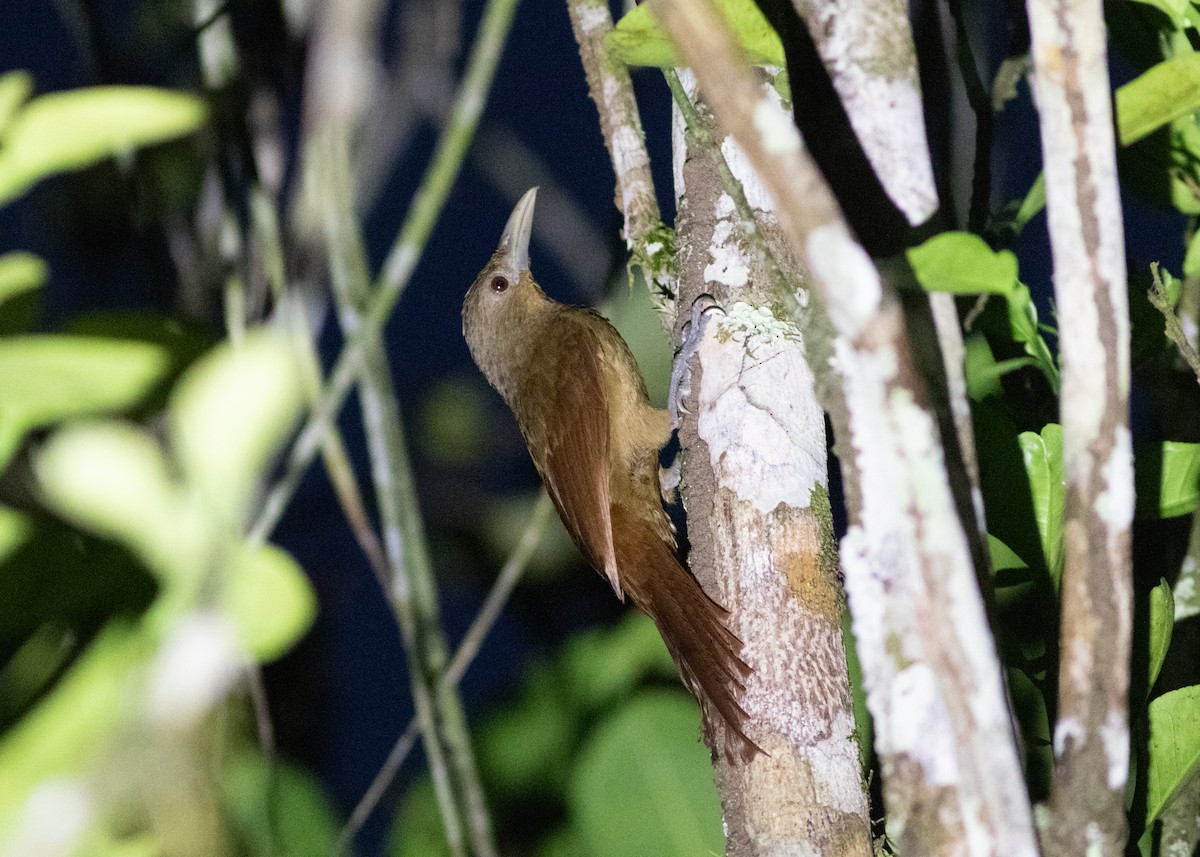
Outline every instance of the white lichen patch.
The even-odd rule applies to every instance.
[[[721,142],[721,151],[732,174],[741,183],[748,205],[757,212],[773,214],[776,210],[775,202],[751,164],[744,151],[731,135]]]
[[[709,262],[704,271],[705,283],[737,289],[749,283],[750,269],[736,215],[734,202],[727,193],[721,193],[714,205],[716,221],[708,250]]]
[[[767,153],[775,155],[799,152],[802,146],[799,133],[792,120],[779,106],[763,98],[755,105],[752,116],[752,121],[759,135],[764,149]]]
[[[612,18],[607,5],[600,3],[579,3],[574,5],[577,11],[577,17],[581,30],[585,33],[590,34],[599,29],[611,26]]]
[[[1084,830],[1086,846],[1085,847],[1085,857],[1103,857],[1109,851],[1105,847],[1105,837],[1098,823],[1094,821],[1089,821],[1085,826]]]
[[[1131,527],[1134,512],[1133,461],[1131,436],[1128,427],[1119,424],[1115,431],[1115,442],[1107,461],[1101,465],[1101,477],[1105,486],[1095,499],[1095,512],[1114,532],[1125,532]]]
[[[777,339],[785,339],[801,343],[802,337],[798,326],[789,320],[777,318],[770,307],[762,306],[757,307],[742,301],[736,301],[726,308],[725,314],[718,319],[716,327],[718,337],[746,344],[748,349],[753,353],[753,345]]]
[[[622,200],[625,212],[631,210],[635,200],[649,191],[642,180],[634,178],[648,163],[646,150],[641,139],[636,130],[628,125],[622,125],[615,129],[611,137],[612,155],[615,170],[619,179],[622,192]]]
[[[918,405],[909,389],[896,387],[889,398],[890,423],[903,460],[905,477],[911,485],[909,492],[919,518],[918,529],[923,555],[941,555],[953,566],[966,567],[968,550],[950,490],[941,446],[932,415]]]
[[[1066,642],[1064,647],[1067,651],[1064,655],[1067,659],[1067,676],[1077,694],[1086,695],[1092,679],[1093,671],[1093,652],[1089,641],[1081,636],[1076,636]]]
[[[1200,614],[1200,592],[1197,588],[1197,565],[1194,557],[1189,556],[1184,559],[1179,578],[1175,585],[1174,592],[1175,622]]]
[[[653,259],[664,247],[663,242],[653,241],[645,244],[643,249],[647,258]]]
[[[1053,748],[1055,759],[1060,758],[1065,751],[1068,740],[1078,744],[1084,739],[1085,732],[1082,722],[1077,717],[1069,716],[1067,717],[1060,717],[1055,727],[1053,739]]]
[[[934,786],[953,786],[959,783],[960,774],[956,764],[957,752],[953,738],[955,730],[941,700],[938,678],[926,663],[912,665],[902,670],[896,675],[891,689],[893,714],[891,728],[895,743],[893,749],[917,761],[921,766],[926,784]]]
[[[799,333],[792,325],[775,318],[769,311],[738,302],[731,305],[719,324],[709,324],[698,351],[701,369],[697,429],[710,451],[711,465],[718,484],[729,488],[764,514],[782,503],[799,508],[808,507],[812,488],[826,481],[824,419],[814,393],[812,372],[805,359]]]
[[[1102,744],[1107,761],[1107,785],[1110,790],[1123,789],[1128,776],[1130,753],[1128,724],[1123,712],[1115,709],[1109,712],[1099,731]]]
[[[877,314],[882,300],[882,289],[877,270],[864,250],[851,236],[842,223],[831,223],[812,230],[807,240],[806,263],[822,285],[830,318],[838,333],[853,340]]]
[[[862,74],[839,76],[835,82],[845,102],[851,124],[862,143],[864,151],[890,198],[914,226],[923,222],[939,207],[924,126],[921,95],[915,81]]]

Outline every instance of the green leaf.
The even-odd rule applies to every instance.
[[[138,147],[173,139],[193,131],[205,121],[206,111],[203,101],[191,95],[146,87],[107,86],[82,89],[45,95],[34,99],[18,112],[9,124],[0,149],[0,204],[16,198],[41,179],[54,174],[82,168]]]
[[[0,140],[16,112],[28,98],[33,89],[33,78],[28,72],[17,70],[0,75]]]
[[[567,645],[562,657],[563,673],[569,695],[586,711],[600,710],[631,691],[648,672],[673,678],[677,671],[654,623],[642,614],[630,613],[615,628],[592,631],[572,639]]]
[[[622,17],[606,39],[606,46],[616,57],[627,64],[665,68],[681,66],[672,42],[646,5],[638,5]],[[716,0],[716,5],[724,13],[752,63],[783,68],[786,64],[782,43],[753,0]]]
[[[146,659],[147,653],[140,637],[125,628],[111,627],[99,636],[45,699],[0,740],[0,769],[5,773],[0,779],[0,839],[6,839],[9,824],[35,786],[47,779],[85,771],[88,765],[103,753],[114,731],[137,698],[129,686],[130,670]]]
[[[39,453],[36,464],[43,495],[51,508],[85,529],[126,543],[165,581],[196,580],[203,569],[205,550],[203,524],[191,511],[171,477],[167,463],[156,442],[140,430],[124,423],[105,422],[67,427],[56,433]]]
[[[447,843],[432,782],[426,777],[411,787],[405,795],[394,821],[387,853],[393,857],[449,857],[451,851]]]
[[[304,770],[278,759],[270,767],[259,753],[241,749],[229,755],[218,783],[221,789],[222,807],[239,839],[252,846],[245,854],[266,855],[274,853],[291,857],[328,857],[333,854],[338,831],[338,818],[321,792],[320,785]]]
[[[0,340],[0,463],[6,460],[28,430],[49,425],[68,416],[82,416],[129,408],[149,393],[163,376],[168,367],[167,357],[162,349],[149,344],[57,335],[25,335]]]
[[[1019,234],[1032,219],[1046,207],[1046,191],[1044,173],[1040,173],[1022,201],[1012,221],[1012,228],[1015,233]]]
[[[1135,470],[1136,510],[1139,517],[1150,518],[1168,518],[1193,513],[1200,505],[1200,444],[1170,441],[1160,443],[1138,444],[1135,448]]]
[[[1180,788],[1200,773],[1200,684],[1168,692],[1150,702],[1149,709],[1149,729],[1145,827],[1149,829]]]
[[[230,527],[240,527],[262,472],[297,418],[303,399],[299,372],[285,337],[262,329],[247,336],[241,346],[221,345],[196,363],[180,381],[173,393],[169,410],[173,446],[187,482],[200,494],[208,512]]]
[[[1200,53],[1185,53],[1159,63],[1118,89],[1115,96],[1120,144],[1126,146],[1143,138],[1159,128],[1200,108]]]
[[[1200,230],[1197,230],[1192,236],[1188,244],[1183,264],[1183,273],[1185,277],[1195,277],[1200,274]]]
[[[950,293],[956,295],[995,294],[1004,297],[1007,303],[1010,331],[1014,341],[1021,343],[1032,360],[1046,375],[1052,386],[1057,391],[1058,372],[1051,353],[1038,329],[1037,313],[1028,288],[1019,281],[1017,258],[1008,250],[994,251],[978,236],[969,232],[943,232],[908,251],[908,258],[917,280],[925,291]],[[995,380],[1002,374],[1028,364],[1009,361],[985,370],[981,354],[975,353],[974,377],[976,385],[972,398],[977,401],[999,388]]]
[[[991,396],[1000,397],[1004,393],[1000,380],[1005,374],[1030,366],[1040,367],[1039,362],[1031,357],[1012,358],[1004,361],[996,361],[986,337],[980,332],[968,336],[964,341],[964,369],[969,399],[978,403]]]
[[[980,333],[974,333],[964,338],[964,371],[967,387],[968,397],[973,401],[981,401],[990,396],[1001,396],[1003,391],[1000,381],[1002,374],[985,336]]]
[[[33,534],[33,525],[31,520],[22,513],[4,506],[0,506],[0,563],[26,543]]]
[[[1015,255],[1007,250],[993,251],[982,238],[971,232],[942,232],[918,246],[908,250],[908,258],[918,281],[926,291],[943,292],[959,295],[994,294],[1005,296],[1011,294],[1018,284],[1018,263]]]
[[[1174,598],[1171,588],[1165,579],[1150,591],[1149,610],[1149,644],[1148,648],[1149,662],[1148,681],[1146,689],[1148,694],[1157,679],[1167,654],[1172,637],[1174,625]]]
[[[1029,567],[1015,552],[999,539],[989,533],[987,537],[991,565],[993,573],[1011,569],[1024,569]]]
[[[1053,767],[1053,755],[1050,737],[1050,727],[1045,697],[1037,683],[1022,669],[1008,668],[1006,671],[1010,695],[1021,733],[1026,776],[1034,800],[1044,799],[1049,793]]]
[[[571,817],[593,857],[624,857],[635,854],[680,857],[722,853],[723,843],[720,808],[707,749],[698,741],[699,717],[695,704],[681,693],[658,691],[641,694],[600,725],[582,748],[567,795]]]
[[[1039,329],[1037,310],[1027,286],[1019,282],[1007,299],[1007,303],[1010,331],[1014,340],[1023,344],[1025,352],[1032,358],[1046,377],[1055,393],[1059,391],[1060,375],[1052,354]]]
[[[501,798],[560,793],[564,786],[571,758],[582,729],[583,718],[556,671],[546,664],[539,664],[529,671],[516,704],[500,711],[487,722],[479,737],[478,746],[480,766],[492,791]]]
[[[1029,482],[1034,511],[1047,568],[1057,588],[1061,573],[1063,557],[1062,538],[1062,522],[1065,485],[1062,460],[1062,428],[1057,424],[1051,423],[1042,428],[1041,433],[1023,432],[1018,438]]]
[[[271,661],[285,654],[310,628],[316,616],[317,600],[308,578],[288,553],[272,545],[257,547],[244,546],[236,553],[224,594],[224,606],[238,627],[240,640],[249,654],[260,662]]]
[[[34,254],[19,251],[0,255],[0,335],[10,335],[27,330],[36,317],[40,292],[48,276],[48,268],[45,262]]]

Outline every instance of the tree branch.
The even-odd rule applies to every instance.
[[[631,264],[641,268],[652,298],[668,326],[674,318],[678,289],[672,231],[663,224],[656,196],[638,108],[628,68],[608,54],[604,38],[614,28],[607,0],[568,0],[567,5],[591,97],[599,112],[600,126],[616,177],[615,203],[625,219],[624,236],[632,257]]]
[[[470,736],[456,688],[443,682],[449,651],[439,620],[436,591],[403,433],[402,420],[384,345],[379,337],[371,337],[364,349],[359,392],[390,577],[387,591],[405,649],[414,703],[451,854],[494,856],[491,823],[470,744]],[[359,126],[362,105],[350,93],[360,93],[369,71],[381,8],[379,0],[356,0],[324,6],[314,33],[306,83],[303,145],[305,195],[298,218],[302,229],[320,229],[328,257],[331,283],[343,332],[348,340],[360,331],[363,309],[371,303],[370,278],[361,232],[355,215],[351,166],[351,141]]]
[[[861,247],[853,241],[839,209],[787,115],[760,92],[723,18],[706,0],[650,0],[693,69],[723,128],[732,132],[777,205],[780,224],[795,254],[806,263],[836,334],[833,363],[843,382],[844,411],[833,414],[847,480],[852,523],[842,546],[842,559],[885,779],[885,796],[902,853],[1036,855],[1031,816],[1008,713],[1001,675],[976,582],[966,536],[955,512],[937,429],[909,351],[899,307]]]
[[[265,499],[251,532],[264,538],[274,529],[360,372],[367,344],[378,341],[384,325],[409,281],[461,167],[486,101],[501,51],[510,30],[517,0],[489,0],[451,114],[418,190],[362,316],[362,325],[349,337],[330,372],[322,401],[313,408],[291,447],[284,466],[284,472]]]
[[[1058,304],[1062,366],[1061,411],[1065,489],[1063,530],[1065,561],[1061,591],[1062,609],[1057,720],[1054,732],[1054,767],[1046,848],[1050,854],[1122,855],[1126,836],[1124,796],[1129,764],[1128,692],[1132,618],[1131,527],[1133,514],[1132,447],[1128,424],[1129,336],[1127,281],[1101,0],[1028,0],[1035,94],[1039,111],[1056,300]]]
[[[794,265],[786,279],[767,243],[767,233],[777,229],[771,199],[744,158],[737,154],[733,140],[714,138],[686,90],[696,86],[690,73],[682,83],[667,72],[678,105],[675,142],[679,215],[678,250],[684,307],[706,292],[725,310],[710,320],[693,361],[688,406],[680,428],[685,502],[689,515],[690,565],[699,580],[731,611],[731,624],[753,669],[742,702],[749,716],[748,732],[770,756],[714,760],[731,857],[784,853],[802,840],[815,855],[871,855],[868,803],[858,752],[841,622],[843,596],[837,574],[836,548],[828,496],[824,423],[802,330],[778,308],[780,288],[807,298]]]

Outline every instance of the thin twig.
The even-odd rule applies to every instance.
[[[394,396],[391,373],[381,346],[369,347],[358,387],[389,572],[386,591],[400,630],[407,661],[412,697],[450,852],[457,857],[468,854],[462,823],[466,812],[454,783],[437,708],[436,693],[445,654],[430,581],[421,579],[430,572],[413,495],[398,403]],[[363,300],[368,288],[365,254],[354,217],[346,141],[335,139],[333,131],[318,130],[306,147],[305,158],[312,177],[312,193],[321,200],[321,216],[330,259],[331,279],[343,330],[348,334],[358,323],[357,303]]]
[[[406,655],[412,697],[441,814],[447,847],[454,856],[491,857],[495,852],[487,809],[471,751],[469,734],[456,689],[445,690],[441,682],[447,659],[447,646],[438,613],[436,592],[406,446],[401,415],[384,344],[374,336],[364,350],[359,395],[389,571],[388,592]],[[338,316],[344,336],[350,338],[361,326],[361,313],[371,297],[370,276],[362,233],[354,211],[351,148],[366,104],[357,96],[369,81],[382,6],[379,0],[352,0],[324,6],[312,40],[304,106],[303,201],[297,216],[300,232],[323,237]]]
[[[552,506],[544,490],[540,495],[520,540],[499,573],[483,604],[455,652],[442,680],[449,686],[456,686],[462,678],[499,616],[540,542]],[[414,744],[417,731],[417,722],[415,716],[405,728],[361,799],[357,803],[340,835],[334,854],[346,854],[354,838],[370,816],[390,786]]]
[[[598,110],[601,130],[616,178],[615,203],[624,216],[624,237],[632,256],[631,265],[641,269],[652,298],[662,314],[665,325],[671,329],[678,290],[672,231],[663,224],[656,196],[636,97],[627,66],[610,55],[605,44],[606,37],[614,28],[607,0],[568,0],[567,5],[592,99]]]
[[[1163,315],[1166,335],[1176,347],[1181,357],[1197,376],[1198,383],[1200,383],[1200,356],[1194,346],[1190,343],[1172,304],[1160,276],[1158,262],[1150,265],[1153,284],[1147,295],[1152,305]]]
[[[317,450],[322,437],[330,428],[361,369],[366,346],[379,340],[381,330],[407,285],[458,174],[486,102],[501,51],[510,30],[517,0],[489,0],[449,119],[373,293],[360,327],[349,337],[331,371],[322,400],[314,409],[293,443],[285,465],[284,473],[268,494],[251,532],[263,538],[274,529]]]

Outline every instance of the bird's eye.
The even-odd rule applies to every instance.
[[[497,293],[503,293],[509,288],[509,282],[507,278],[498,275],[498,276],[493,277],[490,283],[492,290]]]

